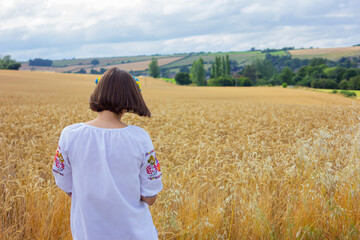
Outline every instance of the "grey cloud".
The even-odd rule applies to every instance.
[[[317,39],[343,39],[341,44],[353,44],[358,39],[353,31],[359,31],[359,19],[356,14],[360,9],[360,2],[351,0],[323,0],[283,1],[285,0],[247,2],[238,0],[234,1],[177,1],[177,6],[164,0],[154,1],[145,1],[133,11],[121,10],[115,8],[111,11],[84,5],[81,9],[65,8],[56,8],[42,4],[39,0],[39,5],[31,5],[24,1],[25,10],[21,7],[13,7],[5,11],[0,9],[0,53],[13,53],[20,56],[21,52],[44,54],[48,48],[52,56],[59,56],[68,52],[63,49],[71,49],[69,53],[89,56],[100,51],[99,55],[109,53],[101,52],[102,46],[106,46],[120,50],[126,46],[132,55],[142,54],[133,42],[148,46],[153,51],[179,52],[179,48],[188,51],[210,47],[204,51],[234,50],[234,46],[238,46],[242,51],[247,46],[261,46],[270,47],[274,45],[287,43],[292,40],[295,46],[300,43],[304,46],[318,42],[320,47],[328,47],[329,41],[317,41]],[[20,25],[22,17],[28,19],[29,24]],[[351,31],[344,29],[344,26],[356,26]],[[278,36],[286,40],[275,40],[272,36]],[[204,35],[214,39],[208,39],[204,42]],[[245,43],[237,44],[234,38]],[[293,33],[289,33],[288,29],[295,29]],[[183,40],[192,38],[192,42]],[[184,45],[178,47],[179,42]]]

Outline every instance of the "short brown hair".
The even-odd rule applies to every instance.
[[[151,117],[151,114],[144,101],[139,88],[134,78],[127,72],[118,68],[119,67],[113,67],[105,72],[99,81],[92,94],[89,101],[90,109],[97,112],[101,112],[105,110],[108,110],[116,114],[120,113],[124,110],[128,112],[134,113],[140,116],[144,116]]]

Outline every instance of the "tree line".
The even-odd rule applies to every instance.
[[[18,62],[12,59],[10,55],[7,55],[3,57],[0,57],[0,69],[4,69],[17,70],[21,67],[21,63]]]
[[[207,80],[207,73],[204,67],[204,61],[201,57],[197,60],[193,62],[190,70],[185,66],[181,67],[179,71],[175,76],[175,80],[177,84],[181,85],[185,85],[192,84],[199,86],[233,86],[233,79],[231,76],[231,65],[230,60],[228,55],[220,57],[220,56],[215,57],[215,61],[212,65],[210,74],[211,78]],[[156,78],[160,76],[161,71],[158,65],[156,58],[152,58],[152,60],[149,66],[149,75]]]
[[[360,61],[360,57],[342,58],[337,61],[332,61],[322,58],[315,58],[308,60],[293,59],[289,56],[280,57],[278,56],[271,56],[269,53],[264,60],[254,60],[251,65],[246,65],[243,70],[239,73],[241,81],[245,79],[250,80],[252,85],[282,85],[282,84],[303,86],[317,88],[340,89],[351,89],[356,90],[360,88],[358,84],[360,76],[360,69],[358,68]]]
[[[52,66],[53,62],[52,60],[39,58],[34,58],[36,59],[29,59],[29,66]]]
[[[185,85],[192,84],[200,86],[239,86],[280,85],[284,84],[289,85],[296,85],[317,88],[340,89],[347,89],[360,90],[360,71],[359,67],[360,61],[360,57],[344,57],[336,61],[332,61],[324,58],[304,59],[293,58],[289,55],[281,56],[272,55],[267,53],[264,59],[255,59],[252,63],[238,68],[235,60],[230,60],[228,55],[224,56],[216,56],[214,62],[211,62],[211,66],[207,72],[204,68],[204,60],[201,58],[193,62],[190,70],[186,67],[182,67],[175,77],[176,84]],[[150,75],[154,77],[159,77],[161,72],[156,60],[154,57],[149,66]]]

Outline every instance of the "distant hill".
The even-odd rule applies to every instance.
[[[158,59],[158,63],[162,70],[173,74],[179,71],[181,67],[186,66],[190,68],[193,62],[201,57],[204,61],[205,68],[208,69],[210,67],[216,56],[224,56],[228,54],[232,62],[236,61],[236,65],[243,66],[246,64],[250,64],[254,59],[264,59],[267,51],[255,50],[254,51],[206,53],[202,52],[198,53],[185,53],[169,55],[134,56],[95,58],[74,59],[54,60],[52,66],[29,66],[29,62],[22,63],[20,70],[25,70],[59,72],[75,73],[83,69],[86,73],[90,73],[91,69],[98,71],[102,68],[107,69],[114,66],[119,67],[127,71],[131,71],[140,74],[146,74],[147,69],[150,62],[153,57]],[[290,55],[294,58],[309,59],[317,57],[326,58],[332,60],[337,60],[343,57],[360,56],[360,46],[355,46],[353,47],[332,48],[320,49],[275,50],[271,50],[269,53],[276,56]],[[99,60],[99,64],[94,65],[90,63],[95,59]]]
[[[355,46],[351,47],[330,48],[316,49],[308,49],[290,50],[289,52],[292,56],[294,58],[306,59],[317,58],[324,58],[335,61],[335,60],[339,60],[340,58],[345,57],[360,56],[360,46]]]

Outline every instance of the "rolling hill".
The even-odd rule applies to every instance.
[[[228,54],[231,60],[236,61],[240,66],[251,63],[254,59],[263,59],[266,54],[264,51],[257,50],[255,51],[231,52],[203,53],[205,52],[195,53],[184,53],[169,55],[134,56],[96,58],[72,59],[54,60],[52,66],[47,67],[37,66],[29,66],[28,62],[22,63],[20,70],[29,71],[40,71],[75,73],[82,69],[89,73],[91,69],[99,71],[103,68],[107,69],[111,67],[116,66],[128,71],[138,71],[142,74],[145,73],[152,58],[156,58],[160,67],[165,70],[175,73],[183,66],[191,67],[192,63],[201,57],[204,61],[206,69],[210,67],[211,62],[213,62],[216,56],[224,56]],[[321,49],[300,49],[285,51],[281,50],[277,51],[271,51],[270,54],[279,56],[290,55],[294,58],[305,59],[309,59],[318,57],[325,58],[332,60],[337,60],[344,57],[360,56],[360,46],[355,46],[353,47],[327,48]],[[99,60],[99,64],[93,66],[90,62],[94,59]]]

